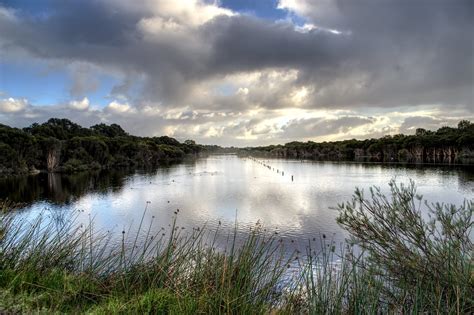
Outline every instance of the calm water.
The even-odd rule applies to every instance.
[[[373,185],[381,186],[384,191],[388,191],[388,183],[392,178],[405,183],[412,178],[416,183],[419,191],[427,200],[460,204],[465,199],[474,199],[474,172],[473,168],[437,167],[410,167],[387,165],[279,160],[260,160],[276,170],[270,170],[254,160],[228,155],[204,158],[152,171],[129,172],[123,171],[88,173],[69,175],[47,174],[11,179],[0,180],[0,197],[28,203],[18,215],[32,216],[44,210],[56,216],[71,212],[77,213],[81,222],[94,218],[95,228],[120,232],[137,226],[148,200],[148,207],[145,216],[145,227],[153,220],[153,230],[167,229],[175,211],[179,208],[178,223],[184,230],[205,225],[212,230],[219,225],[222,230],[229,231],[238,223],[238,229],[244,233],[258,222],[271,231],[278,231],[290,248],[301,247],[309,239],[324,234],[340,243],[346,236],[336,223],[337,211],[330,208],[343,201],[349,200],[355,187],[367,188]]]

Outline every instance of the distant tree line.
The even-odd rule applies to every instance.
[[[43,170],[51,172],[70,172],[95,169],[122,167],[152,167],[162,164],[180,161],[188,154],[197,154],[212,149],[211,147],[199,145],[191,140],[187,140],[182,143],[173,138],[167,136],[155,137],[141,137],[129,135],[117,124],[108,125],[101,123],[89,128],[85,128],[66,119],[53,118],[42,124],[36,123],[26,128],[20,129],[0,124],[0,174],[13,174],[33,172]]]
[[[420,128],[416,129],[415,135],[388,135],[378,139],[358,140],[354,139],[341,141],[316,143],[312,141],[304,142],[292,142],[281,145],[273,145],[240,149],[240,154],[248,154],[272,157],[295,158],[331,160],[373,161],[388,162],[456,163],[474,164],[474,124],[467,120],[461,120],[456,128],[448,127],[442,127],[435,131],[431,131]]]

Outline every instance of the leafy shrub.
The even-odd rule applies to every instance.
[[[377,188],[370,189],[370,199],[365,197],[363,191],[357,189],[351,202],[339,205],[338,223],[351,233],[352,241],[365,251],[367,258],[367,268],[375,275],[381,278],[384,286],[385,300],[396,305],[402,305],[415,308],[422,304],[425,311],[434,310],[444,313],[456,310],[466,311],[473,306],[473,292],[474,287],[473,268],[472,218],[474,209],[474,202],[466,201],[461,206],[423,203],[422,197],[416,194],[415,186],[413,182],[408,185],[397,185],[393,180],[390,184],[391,192],[389,199]],[[427,211],[421,211],[424,205]]]

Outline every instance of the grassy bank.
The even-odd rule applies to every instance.
[[[473,310],[474,274],[472,236],[472,218],[474,203],[468,202],[458,207],[450,205],[431,205],[430,217],[423,218],[420,210],[421,200],[415,195],[414,185],[398,186],[391,182],[391,194],[387,198],[374,188],[368,197],[358,190],[351,201],[338,206],[340,225],[349,231],[352,238],[340,252],[324,236],[317,242],[322,242],[322,250],[315,252],[314,240],[309,240],[306,255],[298,254],[288,255],[278,235],[266,233],[258,224],[242,239],[235,231],[227,236],[227,247],[217,246],[217,238],[224,236],[204,229],[182,230],[174,221],[167,233],[151,234],[152,228],[139,225],[139,234],[129,235],[124,231],[115,231],[119,236],[94,230],[93,223],[85,227],[74,223],[73,219],[65,221],[60,227],[44,216],[39,216],[31,223],[16,218],[5,203],[0,224],[0,312],[88,313],[95,314],[128,313],[187,314],[269,314],[406,313],[442,313],[463,314]],[[364,252],[353,250],[353,243]],[[297,267],[288,272],[289,265]],[[146,208],[143,215],[148,215]]]

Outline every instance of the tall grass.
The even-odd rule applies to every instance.
[[[259,224],[242,234],[237,227],[227,235],[223,230],[211,231],[202,228],[189,231],[178,226],[176,216],[167,232],[152,233],[153,225],[143,226],[143,217],[136,234],[130,236],[127,230],[110,233],[95,231],[92,219],[88,226],[81,226],[73,218],[56,223],[44,213],[31,221],[27,221],[8,211],[12,205],[3,205],[0,217],[0,312],[47,312],[109,314],[113,313],[206,314],[270,314],[413,313],[467,313],[473,310],[473,273],[472,222],[473,202],[467,202],[460,206],[431,205],[431,219],[423,219],[413,185],[398,186],[391,182],[392,192],[387,198],[377,189],[372,189],[370,198],[365,198],[361,191],[357,190],[352,201],[339,206],[339,223],[350,232],[353,239],[339,250],[332,241],[322,236],[317,247],[314,240],[308,242],[306,255],[288,254],[277,235],[267,233]],[[142,217],[149,215],[146,207]],[[222,247],[222,237],[227,240]]]
[[[123,230],[121,242],[113,242],[110,234],[94,232],[91,224],[86,227],[76,226],[73,219],[58,229],[44,213],[31,222],[14,219],[11,214],[3,214],[1,223],[4,234],[0,240],[0,290],[4,300],[0,304],[0,310],[18,310],[22,311],[43,310],[65,312],[85,311],[95,313],[169,312],[174,313],[263,313],[269,311],[279,297],[276,289],[288,262],[284,257],[282,245],[272,236],[265,235],[258,226],[251,230],[241,245],[236,246],[237,229],[229,238],[229,250],[224,251],[216,246],[217,232],[211,235],[203,229],[196,229],[184,235],[174,219],[168,234],[151,234],[151,226],[146,231],[138,247],[138,235],[128,238]]]

